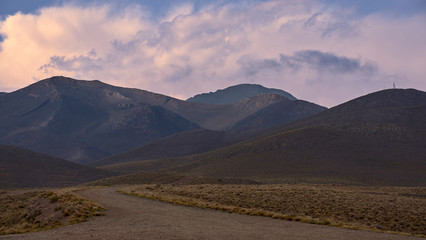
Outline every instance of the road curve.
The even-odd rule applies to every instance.
[[[1,236],[0,239],[38,239],[51,240],[56,239],[60,240],[73,239],[100,239],[104,240],[113,239],[288,239],[297,240],[302,239],[329,240],[338,239],[357,240],[361,239],[370,240],[418,239],[411,237],[403,236],[325,226],[278,220],[264,217],[257,217],[186,207],[124,195],[116,192],[117,188],[111,187],[107,188],[82,190],[79,194],[103,205],[108,209],[106,216],[96,217],[87,222],[83,223],[40,232],[14,235]]]

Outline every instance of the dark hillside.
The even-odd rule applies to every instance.
[[[46,187],[55,187],[70,186],[96,180],[115,175],[110,172],[105,171],[81,165],[35,152],[16,147],[4,145],[0,145],[0,188],[23,188]]]

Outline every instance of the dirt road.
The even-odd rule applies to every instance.
[[[0,239],[40,239],[49,240],[56,239],[60,240],[73,239],[168,239],[292,239],[325,239],[329,240],[338,239],[356,240],[363,239],[417,239],[402,236],[324,226],[285,221],[262,217],[257,217],[179,206],[120,194],[116,192],[117,188],[103,188],[101,189],[90,189],[79,192],[82,196],[100,203],[108,209],[106,216],[97,217],[87,222],[46,231],[16,235],[2,236]]]

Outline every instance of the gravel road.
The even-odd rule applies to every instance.
[[[78,194],[104,205],[108,210],[106,216],[96,217],[87,222],[46,231],[15,235],[1,236],[0,239],[38,239],[51,240],[56,239],[60,240],[73,239],[100,239],[104,240],[113,239],[290,239],[294,240],[303,239],[325,239],[329,240],[338,239],[354,240],[383,239],[389,240],[398,239],[418,239],[409,237],[364,231],[285,221],[268,218],[226,213],[217,211],[200,209],[181,206],[124,195],[116,192],[117,188],[90,189],[84,190]]]

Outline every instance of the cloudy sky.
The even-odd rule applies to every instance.
[[[300,98],[330,107],[364,94],[391,87],[395,81],[397,87],[426,90],[426,0],[293,0],[269,1],[189,0],[185,1],[157,0],[112,0],[108,1],[58,0],[0,0],[0,92],[10,92],[54,75],[62,75],[85,80],[97,79],[110,84],[143,89],[184,99],[202,92],[208,92],[241,83],[256,83],[285,90]]]

